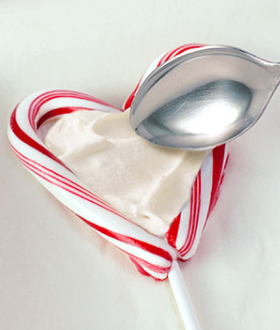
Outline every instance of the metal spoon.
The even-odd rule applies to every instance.
[[[153,143],[170,147],[190,149],[208,149],[229,141],[244,133],[259,119],[280,82],[280,64],[266,61],[240,49],[227,46],[204,46],[190,51],[167,62],[151,73],[138,89],[131,107],[131,124],[136,133]]]

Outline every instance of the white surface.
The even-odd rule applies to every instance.
[[[243,48],[264,58],[276,61],[280,59],[279,29],[280,6],[277,1],[168,1],[97,1],[81,0],[40,2],[28,0],[0,0],[0,96],[1,153],[0,236],[0,328],[5,330],[78,329],[179,329],[184,329],[168,282],[157,282],[139,275],[124,255],[91,231],[55,200],[19,163],[10,150],[6,137],[6,127],[11,111],[18,101],[34,91],[51,88],[65,88],[87,92],[117,106],[121,105],[149,64],[164,51],[179,45],[192,42],[227,44]],[[279,309],[280,301],[279,273],[280,269],[280,226],[279,211],[280,177],[279,129],[280,117],[279,107],[280,95],[277,91],[261,121],[248,133],[232,143],[231,156],[221,196],[196,254],[191,261],[182,266],[182,271],[203,330],[259,330],[263,329],[278,330],[280,321]]]

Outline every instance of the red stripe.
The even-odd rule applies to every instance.
[[[28,162],[18,156],[19,160],[23,163],[23,165],[27,168],[32,172],[46,181],[70,193],[85,200],[106,210],[121,217],[126,220],[129,221],[129,220],[125,218],[121,215],[114,209],[110,207],[110,205],[103,204],[103,205],[98,203],[98,201],[95,201],[91,199],[85,197],[79,194],[78,194],[62,185],[54,181],[56,181],[61,182],[58,179],[50,175],[44,176],[45,173],[39,169],[31,163]]]
[[[158,66],[166,62],[173,57],[175,57],[180,54],[188,50],[197,48],[205,46],[204,44],[189,44],[176,48],[168,53],[162,58],[158,64]]]
[[[186,45],[181,47],[181,48],[182,49],[178,48],[177,52],[174,53],[173,56],[177,56],[187,51],[187,50],[194,49],[206,46],[205,44],[188,44]]]
[[[134,238],[120,234],[121,233],[114,232],[103,227],[97,225],[89,221],[78,215],[77,216],[79,217],[86,223],[91,227],[103,234],[107,236],[133,246],[161,257],[169,261],[172,261],[172,258],[170,254],[165,250],[161,248],[157,247],[153,245],[140,240],[138,240]]]
[[[184,252],[185,247],[188,243],[190,238],[191,229],[193,224],[192,224],[194,217],[194,210],[196,207],[196,193],[197,181],[197,177],[192,188],[190,200],[190,209],[189,222],[188,231],[186,234],[186,239],[183,245],[179,250],[180,254],[183,250]]]
[[[142,259],[140,259],[137,257],[131,255],[127,252],[125,251],[122,251],[129,255],[128,256],[133,263],[137,269],[142,275],[147,276],[153,277],[156,281],[161,281],[166,279],[167,278],[167,274],[170,270],[171,266],[167,268],[163,268],[157,267],[157,270],[152,270],[155,272],[161,274],[165,274],[165,277],[161,279],[160,279],[147,272],[144,268],[145,267],[151,270],[150,267],[144,266],[141,263]]]
[[[192,233],[191,241],[189,246],[186,252],[187,253],[190,251],[193,245],[197,234],[197,230],[198,226],[200,213],[201,199],[201,172],[200,170],[198,174],[198,178],[197,182],[198,186],[196,198],[197,205],[196,210],[196,214],[195,218],[194,227]]]
[[[176,49],[171,50],[163,55],[163,56],[158,63],[157,66],[158,67],[164,63],[166,62],[166,58],[167,58],[171,55],[169,54],[173,54],[178,48],[174,48]]]
[[[57,98],[71,98],[80,99],[96,103],[117,109],[111,105],[99,99],[87,94],[66,90],[56,90],[48,92],[47,92],[40,95],[32,101],[31,105],[30,106],[31,111],[30,115],[32,115],[31,120],[32,122],[36,116],[42,105],[49,101],[50,101]]]
[[[221,145],[213,149],[213,172],[212,174],[213,178],[211,194],[210,204],[207,216],[207,218],[209,217],[212,211],[215,206],[219,196],[220,188],[222,181],[224,171],[223,167],[224,163],[225,151],[225,145]]]
[[[157,273],[164,274],[169,271],[171,267],[171,262],[169,267],[161,267],[157,265],[152,264],[143,259],[136,256],[122,249],[120,249],[124,252],[130,257],[134,259],[140,266],[144,268],[144,267],[152,271]]]
[[[78,107],[62,107],[64,108],[60,108],[54,109],[49,111],[41,117],[40,118],[37,123],[37,129],[46,121],[51,118],[61,115],[68,114],[76,111],[83,110],[93,110],[93,109]]]
[[[131,105],[135,96],[136,93],[140,85],[142,78],[141,78],[136,87],[134,90],[127,99],[124,105],[124,110],[129,109],[127,108],[131,107]]]
[[[35,167],[37,166],[38,171],[48,174],[48,176],[54,175],[61,179],[62,180],[56,179],[59,181],[79,191],[89,197],[91,197],[97,200],[105,205],[110,206],[110,205],[103,200],[98,196],[94,194],[90,191],[84,188],[73,181],[48,168],[39,163],[35,162],[35,161],[28,158],[22,154],[11,145],[12,148],[16,155],[20,158],[26,161],[26,162],[33,163]]]
[[[183,250],[181,247],[180,252],[185,250],[189,245],[191,240],[194,224],[196,219],[197,211],[197,205],[198,201],[197,196],[198,184],[199,176],[197,175],[194,186],[193,185],[193,189],[194,187],[191,202],[191,208],[189,225],[187,238],[184,245]]]
[[[169,265],[168,267],[161,266],[154,264],[153,264],[139,257],[134,255],[127,251],[119,247],[118,247],[121,251],[125,252],[128,256],[134,259],[141,267],[146,268],[154,272],[158,273],[163,274],[169,271],[171,267],[171,262],[168,261]]]
[[[183,246],[179,251],[182,256],[186,255],[191,249],[195,240],[198,226],[200,212],[201,198],[201,172],[198,173],[194,186],[193,197],[193,199],[191,205],[192,209],[190,217],[189,229],[188,231],[187,238]]]
[[[19,155],[17,155],[19,159],[23,165],[29,169],[32,172],[41,178],[50,183],[72,194],[83,199],[108,211],[123,218],[125,220],[129,221],[128,219],[123,216],[117,211],[108,204],[107,204],[102,200],[93,200],[92,198],[88,198],[83,195],[77,193],[66,187],[64,187],[67,186],[77,191],[80,191],[65,182],[64,182],[60,180],[56,177],[52,175],[49,174],[45,175],[45,171],[33,165],[31,159],[29,163],[29,161],[24,159]],[[63,186],[58,183],[61,183],[65,185],[65,186]],[[16,151],[14,152],[17,154]]]
[[[157,65],[157,68],[168,60],[176,53],[175,56],[176,56],[188,50],[198,48],[206,45],[203,44],[188,44],[174,49],[166,53],[160,60]],[[130,95],[127,99],[124,105],[124,109],[127,109],[132,106],[131,105],[142,80],[142,78],[141,78],[133,92]]]
[[[35,149],[48,157],[52,159],[69,170],[70,171],[65,165],[63,162],[62,162],[47,149],[43,146],[34,140],[21,129],[18,124],[16,120],[16,112],[17,108],[16,108],[11,115],[10,126],[14,134],[22,141],[31,147]]]
[[[31,127],[35,130],[35,119],[41,107],[46,103],[54,99],[59,98],[68,98],[66,97],[84,100],[96,103],[110,107],[110,108],[119,109],[105,102],[87,94],[76,92],[64,90],[55,90],[53,91],[47,92],[40,95],[32,101],[29,109],[29,113],[28,116]]]
[[[130,259],[135,266],[138,272],[145,276],[151,276],[151,274],[146,271],[134,258],[135,257],[130,257]]]
[[[170,245],[174,248],[176,248],[176,242],[179,229],[180,222],[181,218],[181,213],[179,213],[177,217],[175,217],[168,231],[167,231],[165,236],[169,244]]]

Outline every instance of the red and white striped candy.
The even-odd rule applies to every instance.
[[[118,109],[106,103],[91,96],[82,93],[64,90],[55,90],[31,95],[22,101],[12,113],[8,132],[9,140],[13,150],[23,165],[60,201],[86,223],[101,235],[127,254],[142,274],[149,275],[161,280],[166,278],[171,267],[173,260],[187,260],[193,255],[197,247],[208,218],[217,200],[228,157],[228,145],[223,145],[212,150],[205,159],[192,187],[191,196],[180,213],[174,220],[166,234],[165,238],[160,238],[149,233],[126,218],[110,205],[91,191],[55,156],[48,150],[38,135],[39,128],[47,119],[76,111],[85,110],[93,111],[98,110],[110,112],[123,111],[129,108],[137,90],[150,72],[163,63],[174,57],[200,45],[185,45],[166,53],[152,64],[140,81],[137,87],[125,103],[124,110]]]

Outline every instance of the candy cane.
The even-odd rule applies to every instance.
[[[151,276],[158,280],[166,279],[172,266],[176,268],[176,260],[186,261],[195,253],[201,236],[218,197],[228,158],[228,145],[219,146],[210,152],[205,158],[192,186],[190,198],[186,202],[182,210],[174,220],[166,233],[165,237],[159,237],[151,234],[121,214],[78,179],[69,168],[47,149],[42,140],[40,129],[41,125],[49,119],[76,111],[84,110],[93,111],[98,110],[110,112],[124,111],[129,108],[140,85],[155,68],[175,57],[201,45],[195,44],[179,47],[167,52],[153,63],[148,69],[133,92],[126,101],[124,105],[124,110],[116,108],[92,96],[82,93],[64,90],[47,91],[31,95],[18,104],[11,116],[8,132],[9,141],[14,152],[20,161],[35,178],[43,184],[45,188],[89,226],[128,255],[131,260],[142,274]],[[193,325],[193,329],[198,329],[197,325]],[[177,283],[180,279],[175,276]],[[174,276],[172,270],[170,277]],[[184,304],[188,303],[185,298]],[[180,300],[180,291],[178,296]]]

